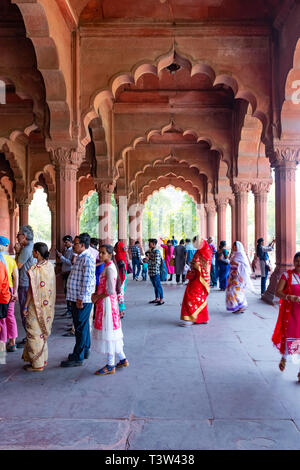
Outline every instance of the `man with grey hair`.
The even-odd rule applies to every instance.
[[[19,230],[17,237],[18,242],[16,244],[14,248],[16,253],[16,261],[19,271],[19,281],[18,296],[20,308],[21,317],[23,326],[26,333],[26,318],[23,314],[23,312],[26,300],[28,288],[29,288],[29,278],[27,272],[32,265],[35,264],[36,260],[33,256],[32,252],[33,250],[33,240],[34,236],[32,228],[30,225],[23,225]],[[25,337],[22,341],[17,343],[17,348],[23,348],[25,344],[26,339]]]

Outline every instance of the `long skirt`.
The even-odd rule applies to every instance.
[[[103,309],[102,328],[101,330],[94,328],[93,332],[93,336],[92,347],[96,352],[100,352],[104,354],[108,354],[113,355],[117,353],[122,353],[124,344],[123,341],[123,335],[121,323],[119,328],[114,329],[113,320],[113,315],[111,302],[110,297],[103,298]]]
[[[238,273],[238,266],[231,266],[226,290],[226,307],[228,311],[235,312],[248,306],[247,300],[245,294],[245,288],[244,281]]]
[[[189,281],[188,285],[187,285],[182,304],[181,313],[181,320],[190,321],[197,323],[205,323],[209,321],[209,318],[207,306],[207,293],[206,289],[202,286],[198,280],[193,281]]]
[[[22,357],[25,362],[30,362],[33,368],[43,368],[48,359],[48,348],[47,341],[45,340],[36,316],[35,309],[31,301],[28,307],[28,314],[26,317],[26,341]]]

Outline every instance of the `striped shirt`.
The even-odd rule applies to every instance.
[[[153,276],[159,274],[160,274],[160,270],[162,258],[161,254],[159,250],[160,249],[154,249],[149,252],[149,257],[148,270],[149,276]]]
[[[83,303],[91,303],[91,296],[95,290],[95,271],[96,267],[94,258],[87,249],[83,251],[80,255],[78,255],[75,262],[72,266],[70,274],[68,278],[67,285],[67,292],[66,299],[70,301],[76,302],[77,299],[83,301]]]

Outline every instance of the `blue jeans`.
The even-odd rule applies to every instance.
[[[91,303],[83,303],[83,308],[79,310],[76,306],[76,302],[72,302],[72,314],[75,331],[76,343],[73,352],[73,357],[75,361],[83,361],[85,353],[89,351],[90,347],[90,326],[89,321],[91,309],[93,304]]]
[[[265,268],[265,275],[266,273],[265,277],[261,277],[261,296],[266,290],[266,285],[269,271]]]
[[[147,280],[147,276],[148,270],[147,268],[143,268],[142,272],[142,276],[145,281]]]
[[[150,279],[153,285],[155,291],[155,295],[156,299],[163,299],[163,290],[161,285],[160,276],[161,275],[157,274],[153,276],[150,276]]]
[[[137,258],[132,258],[133,277],[133,279],[138,278],[140,274],[141,268],[140,260]]]

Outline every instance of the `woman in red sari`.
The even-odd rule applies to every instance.
[[[194,324],[208,323],[209,317],[207,307],[207,297],[210,291],[210,271],[211,267],[212,253],[207,241],[202,239],[200,242],[199,247],[194,256],[191,265],[191,269],[187,274],[188,282],[183,300],[181,311],[181,319],[182,321],[181,326],[191,326]]]
[[[282,356],[279,366],[280,371],[284,371],[286,364],[287,355],[300,354],[300,252],[297,252],[294,258],[294,270],[289,270],[283,274],[277,286],[276,292],[276,296],[280,298],[279,310],[279,314],[275,329],[272,337],[272,341],[277,348],[281,352]],[[298,378],[298,382],[300,382],[300,371],[299,369]]]

